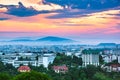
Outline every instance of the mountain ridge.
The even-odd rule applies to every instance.
[[[12,40],[10,41],[14,41],[17,42],[15,41],[21,42],[25,42],[23,41],[27,42],[25,41],[31,41],[44,42],[76,42],[76,41],[69,39],[60,37],[50,36],[46,36],[48,37],[39,38],[34,40],[28,39],[20,39]]]

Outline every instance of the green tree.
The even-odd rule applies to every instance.
[[[2,53],[2,55],[5,55],[5,53]]]
[[[4,73],[5,72],[11,75],[16,75],[17,73],[17,69],[10,64],[5,64],[4,66],[3,62],[0,62],[0,72],[2,73],[3,72]]]
[[[82,58],[76,57],[78,56],[73,56],[72,61],[72,63],[79,65],[82,65]]]
[[[4,71],[13,76],[17,74],[18,74],[17,69],[11,64],[7,64],[3,66],[5,66],[5,67]]]
[[[22,73],[14,77],[12,80],[51,80],[48,75],[40,73],[40,72],[31,71],[31,72]]]
[[[10,75],[9,75],[6,73],[0,73],[0,80],[10,80]]]
[[[101,55],[99,55],[99,62],[100,64],[104,64],[104,61]]]
[[[4,66],[3,62],[0,62],[0,72],[3,72],[5,70],[5,66]]]
[[[19,58],[20,62],[21,61],[25,59],[22,57]]]
[[[33,66],[29,65],[32,70],[39,72],[46,73],[47,71],[47,69],[42,65],[35,67],[37,66]]]
[[[80,80],[87,80],[86,74],[84,70],[81,68],[80,67],[79,74]]]
[[[98,72],[98,68],[93,65],[88,65],[85,69],[86,76],[87,78],[92,79],[95,73]]]
[[[96,80],[113,80],[109,78],[109,77],[102,73],[98,72],[93,76],[93,79]]]

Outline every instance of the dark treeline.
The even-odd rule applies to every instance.
[[[0,80],[120,80],[120,73],[118,72],[107,72],[103,70],[98,66],[98,67],[91,65],[86,66],[88,67],[81,67],[82,63],[82,62],[81,58],[77,57],[73,55],[74,56],[67,56],[63,54],[58,53],[53,63],[54,64],[49,64],[49,66],[50,67],[46,68],[43,66],[42,65],[38,67],[36,67],[29,65],[29,67],[30,67],[32,71],[27,73],[21,73],[17,71],[17,69],[12,66],[13,65],[8,64],[4,65],[1,61],[0,64]],[[66,65],[69,69],[65,74],[61,73],[55,73],[53,69],[52,68],[53,65],[65,65],[66,63]]]

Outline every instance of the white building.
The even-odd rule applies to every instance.
[[[1,55],[4,53],[0,52],[0,56]]]
[[[55,59],[55,55],[53,54],[45,54],[38,57],[38,60],[36,60],[36,55],[31,55],[33,54],[28,55],[28,54],[24,56],[22,55],[17,56],[13,55],[8,56],[8,55],[1,56],[2,60],[3,63],[6,64],[11,64],[15,67],[19,67],[21,65],[29,65],[29,64],[33,66],[38,66],[43,65],[44,67],[48,67],[49,63],[53,63],[54,59]],[[22,60],[18,59],[21,57],[24,59]],[[25,59],[26,57],[30,59]]]
[[[72,56],[73,52],[66,52],[65,55],[70,56]]]
[[[54,59],[55,59],[55,55],[51,54],[44,54],[44,55],[39,57],[38,60],[38,66],[43,65],[44,67],[48,67],[49,63],[53,63]]]
[[[21,56],[32,56],[34,54],[32,53],[17,53]]]
[[[120,54],[118,57],[118,63],[120,63]]]
[[[83,66],[92,65],[98,66],[99,64],[99,53],[95,53],[89,52],[91,53],[82,53],[82,56]]]
[[[35,66],[37,66],[37,61],[14,61],[12,65],[15,67],[19,67],[21,65],[26,65],[26,66],[30,64],[30,65]]]
[[[80,57],[81,53],[80,51],[73,54],[76,55],[74,56]]]
[[[14,60],[4,59],[2,62],[5,64],[13,64],[14,62]]]
[[[104,56],[102,55],[104,62],[107,63],[111,62],[111,58],[109,56],[105,55]]]
[[[37,61],[22,61],[14,60],[4,59],[2,62],[5,64],[11,64],[16,68],[20,66],[21,65],[29,65],[29,64],[33,66],[37,66]]]
[[[102,55],[104,62],[108,63],[118,59],[118,55],[112,54],[108,54],[110,55]]]

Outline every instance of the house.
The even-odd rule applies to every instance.
[[[110,64],[111,70],[111,71],[118,72],[120,72],[120,64],[112,64],[111,66]]]
[[[104,66],[104,69],[108,72],[120,72],[120,64],[118,63],[115,63],[111,64]]]
[[[19,72],[30,72],[31,71],[30,67],[26,66],[20,66],[18,69]]]
[[[53,66],[53,70],[57,73],[66,73],[68,71],[68,67],[65,65],[63,66]]]

